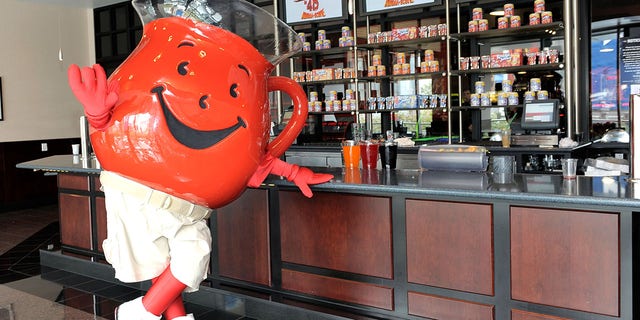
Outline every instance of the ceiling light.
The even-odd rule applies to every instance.
[[[604,49],[600,49],[599,52],[603,52],[604,53],[608,52],[612,52],[615,50],[612,48],[602,48]]]

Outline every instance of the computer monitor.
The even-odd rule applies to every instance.
[[[521,118],[521,128],[525,130],[551,130],[559,128],[559,101],[556,99],[549,99],[547,100],[541,100],[525,101],[523,109],[523,114]]]

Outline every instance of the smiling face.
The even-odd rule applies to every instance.
[[[270,120],[267,95],[266,79],[273,67],[250,43],[232,33],[213,26],[173,17],[158,19],[146,25],[143,38],[138,46],[125,62],[112,74],[110,80],[119,80],[120,96],[108,128],[104,131],[96,131],[91,134],[94,149],[103,167],[107,170],[119,173],[151,187],[209,207],[219,207],[235,199],[244,189],[248,180],[256,169],[267,147]]]

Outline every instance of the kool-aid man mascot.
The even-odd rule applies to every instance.
[[[300,40],[291,28],[262,9],[241,0],[134,0],[133,5],[144,23],[144,32],[140,43],[123,64],[107,79],[104,70],[98,65],[83,68],[73,65],[69,68],[69,82],[73,92],[83,106],[91,128],[90,136],[93,148],[104,170],[100,177],[106,200],[108,234],[103,246],[106,259],[115,269],[117,278],[127,283],[152,279],[150,290],[142,297],[125,303],[117,307],[115,318],[121,320],[154,319],[194,319],[186,314],[181,293],[195,291],[207,274],[211,249],[211,233],[205,221],[212,209],[224,206],[238,197],[247,186],[259,186],[269,173],[280,175],[295,183],[307,197],[312,196],[308,185],[327,182],[333,176],[314,173],[306,168],[288,164],[279,159],[304,126],[307,114],[307,99],[303,90],[292,79],[270,75],[275,66],[301,48]],[[269,91],[284,91],[294,102],[294,115],[280,135],[270,142]]]

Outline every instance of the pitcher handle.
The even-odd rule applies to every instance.
[[[274,157],[278,158],[288,149],[300,133],[304,126],[308,115],[308,103],[306,94],[300,85],[296,82],[289,78],[280,76],[268,77],[268,91],[283,91],[292,99],[294,108],[292,116],[287,125],[283,130],[267,147],[267,152]]]

